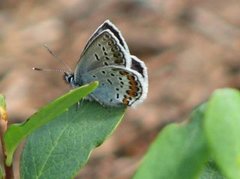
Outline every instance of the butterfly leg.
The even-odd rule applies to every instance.
[[[76,111],[80,109],[80,108],[83,104],[83,99],[79,101],[75,104],[76,106]]]

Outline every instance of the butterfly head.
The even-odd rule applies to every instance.
[[[72,87],[76,87],[77,86],[74,80],[74,74],[73,73],[65,72],[64,71],[64,76],[63,77],[66,83],[71,85]]]

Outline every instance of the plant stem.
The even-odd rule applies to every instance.
[[[13,167],[12,164],[9,166],[7,166],[5,161],[6,161],[5,149],[3,137],[5,132],[6,132],[8,124],[8,119],[6,110],[6,106],[0,106],[0,136],[2,147],[3,157],[5,174],[4,178],[7,179],[14,179]]]

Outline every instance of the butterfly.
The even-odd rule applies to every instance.
[[[121,33],[115,25],[108,20],[107,20],[101,25],[100,25],[90,38],[85,47],[76,66],[74,73],[64,72],[64,80],[73,87],[78,87],[93,81],[99,81],[99,85],[97,89],[90,94],[87,98],[89,100],[94,100],[104,106],[116,107],[123,106],[134,106],[142,102],[146,99],[148,90],[148,78],[147,69],[145,63],[136,57],[130,54],[129,49]]]

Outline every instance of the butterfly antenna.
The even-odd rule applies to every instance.
[[[47,69],[43,68],[45,69],[41,68],[36,67],[32,68],[32,69],[36,71],[40,71],[53,72],[62,72],[66,73],[65,70],[61,69]]]
[[[54,53],[46,44],[42,45],[47,49],[50,54],[52,55],[58,60],[67,68],[69,72],[70,72],[74,71],[69,67],[71,66],[68,65]],[[58,71],[63,72],[61,71],[65,72],[64,71],[60,69],[61,70],[55,70],[47,69],[33,68],[34,70],[41,71]]]

